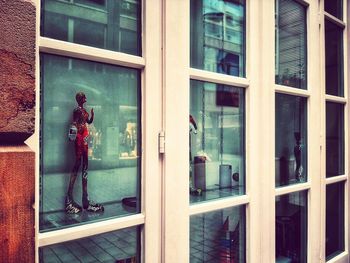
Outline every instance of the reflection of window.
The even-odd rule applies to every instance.
[[[191,2],[191,66],[197,68],[213,71],[230,75],[243,77],[245,73],[245,42],[245,1],[223,1],[201,0],[195,0]],[[231,64],[230,58],[223,59],[226,55],[234,57],[235,70],[230,70]]]
[[[107,6],[106,0],[91,0],[87,1],[79,0],[64,2],[60,0],[44,0],[42,6],[43,16],[41,30],[41,35],[60,40],[101,48],[137,55],[141,55],[141,40],[140,35],[141,27],[140,22],[141,16],[139,0],[109,1]]]
[[[276,0],[276,77],[276,84],[280,84],[297,88],[306,89],[307,71],[307,41],[306,12],[306,8],[295,0]]]

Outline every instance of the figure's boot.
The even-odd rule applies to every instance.
[[[82,210],[81,206],[80,206],[76,203],[75,203],[73,199],[67,195],[65,201],[65,210],[67,214],[76,214],[81,212]]]
[[[101,204],[95,203],[95,202],[90,200],[87,198],[83,198],[84,202],[83,200],[83,208],[89,212],[103,212],[104,210],[104,206]]]
[[[83,208],[88,211],[91,212],[103,212],[104,210],[104,209],[103,205],[96,203],[90,200],[89,201],[87,190],[87,171],[84,171],[82,175],[82,179],[83,193],[82,200]]]

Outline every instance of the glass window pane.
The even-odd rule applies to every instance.
[[[191,80],[190,101],[190,152],[189,156],[190,160],[190,202],[198,202],[235,195],[241,195],[245,193],[245,129],[244,125],[245,117],[245,102],[244,89],[235,87]]]
[[[193,263],[205,262],[209,263],[228,262],[242,263],[246,262],[246,237],[246,225],[245,206],[240,206],[238,207],[230,208],[202,214],[191,216],[190,221],[190,262]]]
[[[340,19],[344,18],[343,17],[343,6],[342,4],[343,0],[325,0],[324,3],[324,8],[326,12]]]
[[[140,72],[136,70],[99,63],[44,54],[41,57],[41,145],[40,230],[44,231],[124,215],[138,213],[140,209],[140,147],[141,143],[140,124]],[[93,205],[92,200],[96,201],[104,207],[97,205]],[[77,92],[84,92],[85,97]],[[92,108],[95,114],[92,119]]]
[[[42,11],[41,34],[43,36],[65,41],[126,53],[136,55],[141,55],[141,4],[139,0],[120,0],[116,1],[98,0],[73,0],[69,1],[55,0],[42,0]]]
[[[233,1],[221,0],[190,0],[191,18],[190,22],[191,40],[191,67],[241,77],[245,77],[245,0],[237,0]]]
[[[307,190],[302,192],[299,192],[276,197],[276,262],[305,263],[307,262],[307,211]]]
[[[344,105],[330,102],[327,102],[326,105],[326,176],[330,177],[344,174]]]
[[[344,251],[345,249],[344,240],[345,236],[344,221],[344,183],[334,183],[336,184],[327,185],[326,188],[326,256],[327,260],[328,260]]]
[[[140,262],[140,232],[139,227],[130,228],[81,239],[76,240],[44,247],[39,249],[39,262],[44,263],[55,262],[59,263],[86,262],[102,262],[125,263],[127,262],[132,263]]]
[[[278,84],[303,89],[307,89],[307,38],[306,15],[306,7],[293,0],[276,0],[276,84]]]
[[[275,173],[276,175],[275,180],[276,187],[298,183],[307,181],[307,102],[306,98],[276,93],[275,126]]]
[[[326,71],[326,93],[330,95],[340,96],[344,96],[343,79],[343,29],[331,22],[326,19],[325,22],[325,49]]]

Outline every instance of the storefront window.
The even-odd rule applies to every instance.
[[[240,88],[192,80],[191,82],[190,101],[190,129],[189,133],[190,139],[190,184],[191,202],[198,202],[235,195],[241,195],[245,193],[245,130],[244,125],[245,103],[244,90]]]
[[[140,72],[137,70],[71,58],[41,54],[41,135],[40,146],[41,150],[40,161],[41,174],[40,187],[40,230],[45,231],[98,220],[140,212],[140,149],[141,143],[140,102]]]
[[[40,263],[53,262],[71,263],[74,262],[95,262],[132,263],[140,262],[140,232],[138,227],[135,227],[90,237],[40,248],[39,253]]]
[[[307,191],[299,192],[276,197],[276,262],[290,262],[307,263],[307,228],[308,230],[307,221]]]
[[[276,0],[276,78],[276,84],[278,84],[303,89],[307,89],[307,38],[306,15],[306,7],[305,7],[296,1],[292,0]]]
[[[190,221],[190,262],[194,263],[201,262],[233,262],[242,263],[246,262],[246,239],[245,206],[240,206],[238,207],[230,208],[202,214],[191,216]]]
[[[326,79],[326,94],[338,96],[344,96],[343,79],[343,29],[332,22],[326,19],[325,22],[325,45]]]
[[[344,183],[334,183],[336,184],[327,185],[326,190],[326,255],[327,261],[345,250],[344,237],[345,239],[344,210],[345,210],[344,203]]]
[[[328,102],[326,104],[326,176],[330,177],[344,174],[344,112],[344,105],[336,103]]]
[[[141,55],[141,5],[139,0],[98,1],[86,0],[73,0],[69,1],[55,0],[42,0],[42,16],[41,35],[47,37],[70,42],[116,51],[122,52],[134,55]]]
[[[226,0],[195,0],[190,1],[191,17],[191,67],[241,77],[245,77],[245,0],[228,1]]]
[[[276,99],[275,134],[276,138],[275,145],[275,162],[276,186],[283,186],[307,181],[307,102],[306,98],[276,93]]]

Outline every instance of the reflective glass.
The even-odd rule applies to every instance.
[[[241,77],[245,77],[245,0],[190,0],[191,18],[190,23],[191,39],[191,67]]]
[[[336,103],[328,102],[326,104],[326,176],[330,177],[344,174],[344,119],[344,105]]]
[[[281,186],[288,185],[307,181],[307,102],[306,98],[276,93],[275,126],[275,186]]]
[[[275,80],[277,84],[303,89],[307,89],[307,38],[306,15],[306,7],[293,0],[276,0],[276,67]]]
[[[42,0],[41,29],[41,35],[47,37],[90,46],[105,49],[122,52],[134,55],[141,55],[141,5],[140,0],[68,0]]]
[[[140,262],[140,232],[138,227],[130,228],[108,233],[58,244],[43,247],[39,249],[39,263],[55,263],[92,262],[119,263],[133,263]]]
[[[324,0],[324,8],[326,12],[342,20],[343,16],[343,3],[342,5],[343,0]]]
[[[303,191],[276,197],[276,263],[306,263],[307,261],[307,210],[307,191]]]
[[[141,145],[140,122],[140,72],[137,70],[71,58],[41,54],[41,135],[40,146],[41,150],[40,159],[41,178],[40,185],[40,230],[44,231],[124,215],[138,213],[140,209],[140,149]],[[92,203],[94,199],[100,206]]]
[[[238,207],[230,208],[202,214],[191,216],[190,221],[190,263],[200,263],[204,262],[208,263],[229,262],[242,263],[246,262],[246,225],[245,206],[240,206]]]
[[[332,22],[325,19],[325,45],[326,79],[326,93],[330,95],[340,96],[344,96],[343,79],[343,29]]]
[[[345,237],[344,212],[345,208],[344,203],[344,183],[334,183],[336,184],[327,185],[326,188],[326,259],[328,260],[339,254],[345,250],[345,246],[344,241]]]
[[[241,195],[245,193],[245,129],[244,125],[245,117],[245,102],[244,89],[235,87],[191,80],[190,101],[190,125],[189,129],[190,143],[190,151],[189,155],[190,161],[190,202],[200,202],[235,195]]]

